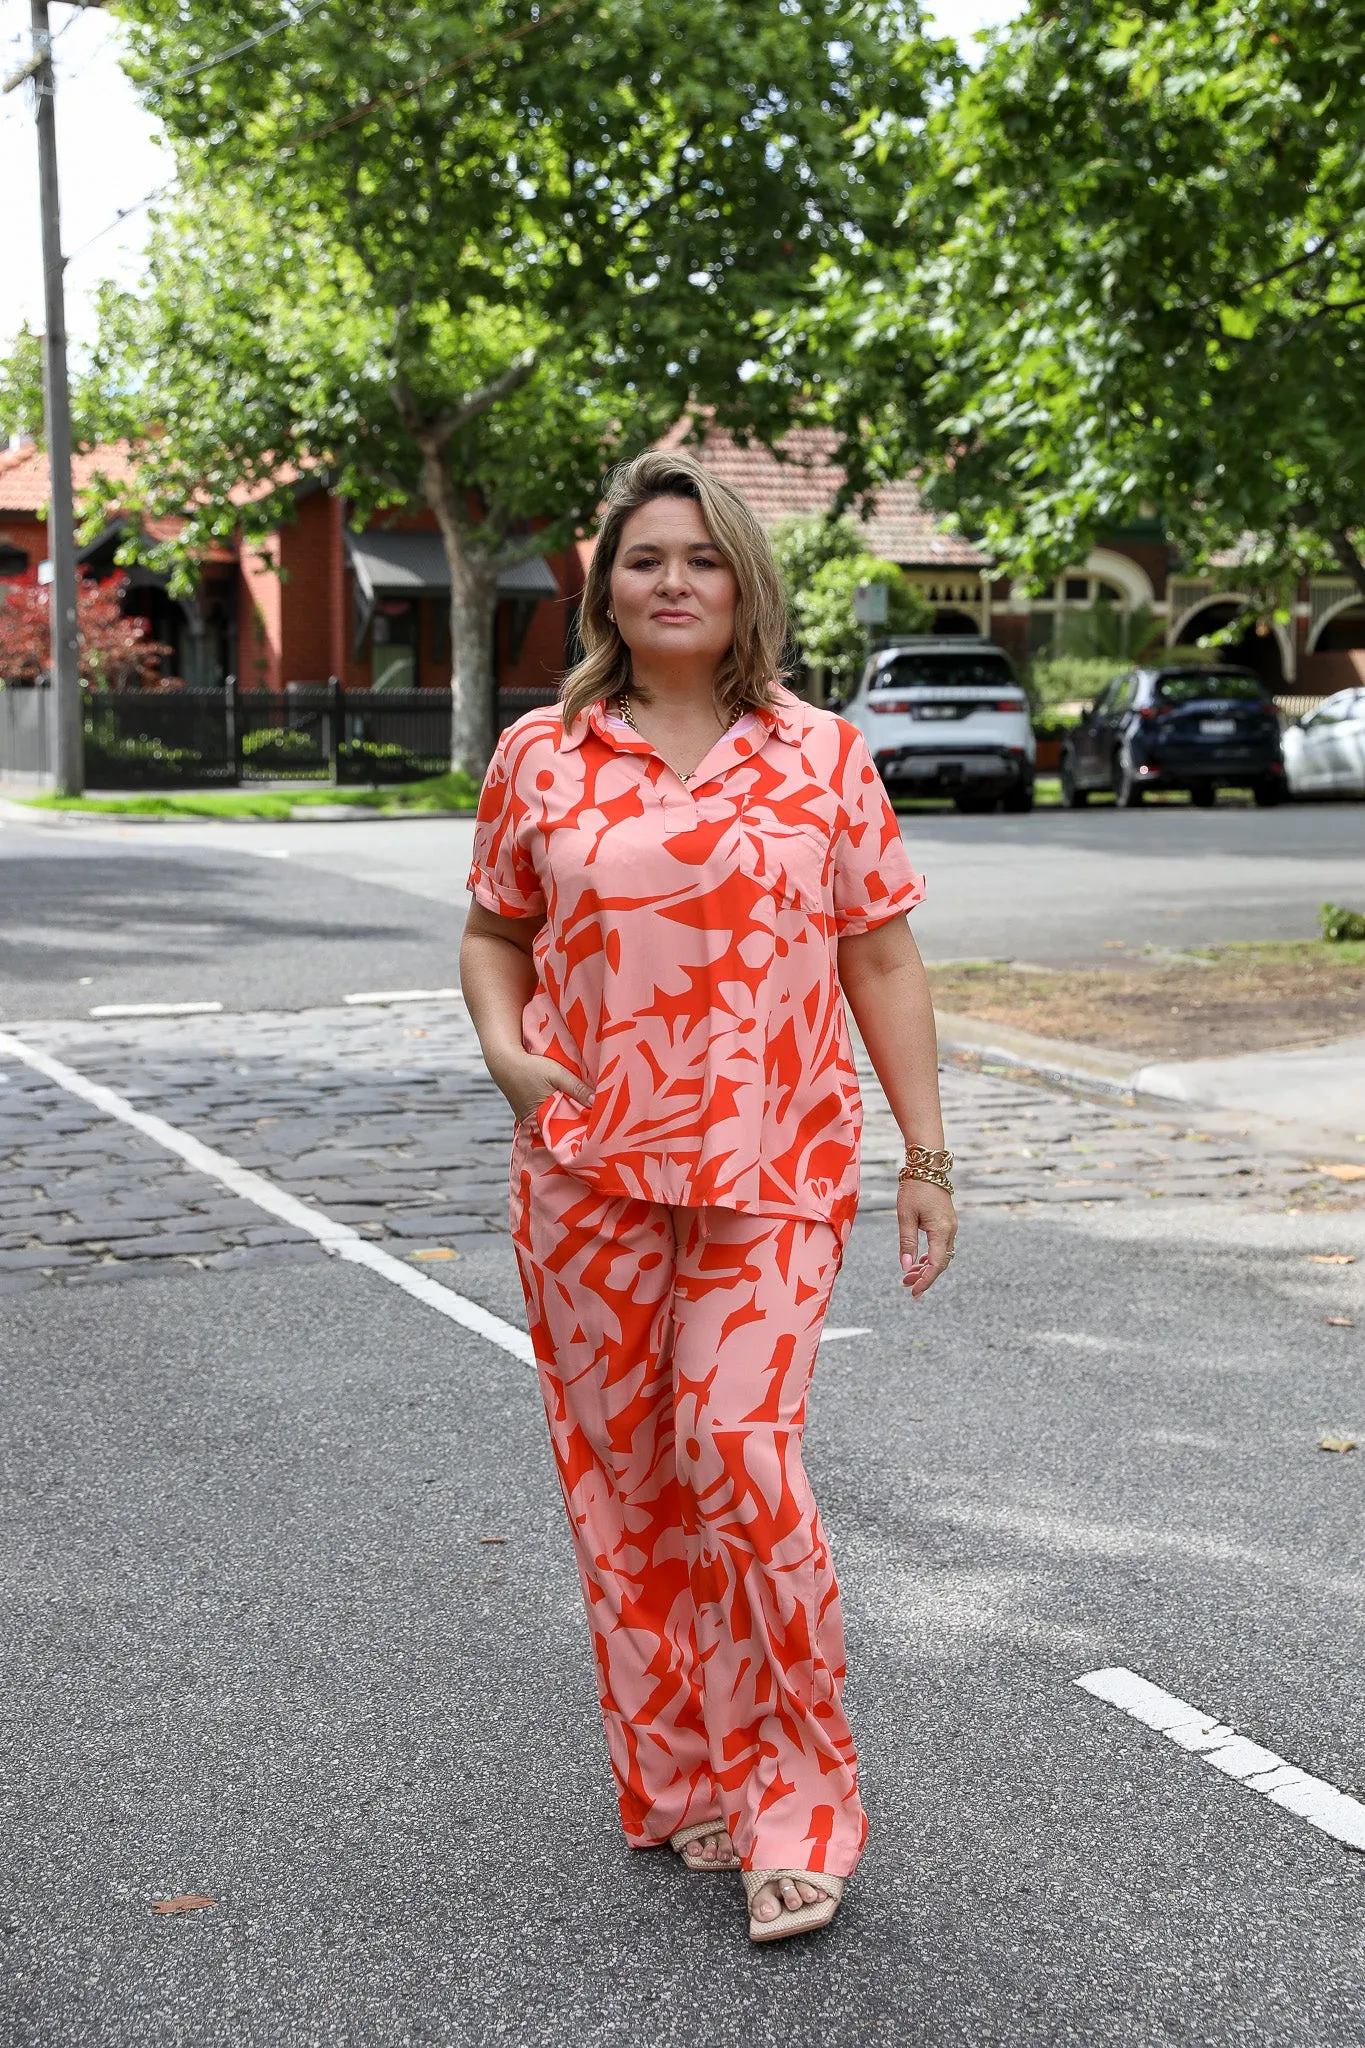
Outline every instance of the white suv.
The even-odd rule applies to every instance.
[[[976,637],[899,638],[872,654],[856,687],[838,709],[863,735],[892,796],[947,796],[964,812],[992,812],[1001,802],[1007,811],[1024,812],[1033,807],[1036,748],[1028,702],[1005,650]]]

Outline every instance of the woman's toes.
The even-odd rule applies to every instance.
[[[757,1896],[755,1902],[755,1917],[764,1921],[771,1921],[776,1918],[782,1909],[781,1902],[774,1889],[765,1887]]]

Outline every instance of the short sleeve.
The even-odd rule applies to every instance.
[[[467,886],[481,906],[496,914],[517,919],[544,915],[547,903],[525,841],[527,808],[517,790],[515,767],[509,760],[504,738],[496,748],[483,783],[478,805],[472,859]]]
[[[912,865],[903,844],[897,819],[862,734],[839,721],[847,738],[839,765],[839,791],[844,811],[844,824],[835,848],[833,887],[835,931],[839,938],[869,931],[910,910],[924,898],[924,881]]]

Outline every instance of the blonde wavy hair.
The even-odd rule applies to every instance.
[[[685,452],[653,449],[619,466],[607,478],[604,509],[577,620],[584,657],[563,678],[561,701],[564,725],[570,728],[594,701],[620,695],[632,686],[631,654],[609,613],[611,577],[625,522],[642,506],[659,497],[691,498],[698,504],[711,539],[733,569],[737,583],[734,637],[715,680],[714,693],[718,713],[726,723],[746,710],[771,708],[775,701],[775,686],[786,678],[787,602],[766,533],[744,498]]]

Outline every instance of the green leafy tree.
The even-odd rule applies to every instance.
[[[837,399],[854,456],[886,470],[923,462],[926,494],[1019,574],[1051,573],[1111,528],[1155,511],[1191,560],[1236,544],[1248,582],[1288,563],[1341,566],[1365,589],[1356,529],[1365,501],[1365,101],[1358,89],[1365,0],[1093,0],[1083,9],[1034,0],[933,117],[931,143],[938,153],[937,202],[919,209],[901,246],[887,248],[873,293],[861,276],[831,268],[815,315],[788,351],[793,364],[847,350]]]
[[[790,603],[794,604],[798,595],[809,587],[820,570],[832,561],[851,558],[865,552],[863,543],[851,518],[816,514],[811,516],[792,515],[775,522],[769,534],[775,557]]]
[[[41,441],[44,426],[42,340],[25,322],[21,326],[6,356],[0,359],[0,441],[7,441],[14,435]]]
[[[793,605],[803,656],[812,666],[822,668],[842,690],[851,685],[867,653],[869,629],[857,620],[854,603],[856,586],[879,583],[888,589],[888,616],[885,631],[890,634],[927,633],[932,623],[932,609],[920,592],[906,581],[898,565],[863,552],[829,559],[794,596]]]
[[[775,314],[796,304],[830,255],[889,237],[924,147],[916,123],[942,51],[920,37],[913,0],[569,0],[512,7],[503,0],[377,0],[362,24],[337,4],[302,8],[288,26],[256,0],[125,0],[144,92],[179,152],[182,195],[157,232],[149,297],[123,315],[124,386],[137,385],[148,421],[142,501],[149,511],[194,506],[181,557],[235,527],[259,534],[289,513],[292,475],[324,466],[360,522],[382,506],[424,502],[436,515],[451,572],[455,765],[478,771],[492,745],[491,629],[500,570],[558,545],[592,519],[603,469],[693,406],[771,439],[790,421],[794,390],[747,375]],[[276,33],[225,63],[218,56],[268,27]]]
[[[0,444],[15,435],[45,446],[43,337],[24,323],[20,326],[7,355],[0,357]],[[107,384],[94,366],[78,356],[69,369],[73,443],[81,448],[120,437],[129,430],[129,417],[121,393]],[[107,287],[101,299],[109,298]]]

